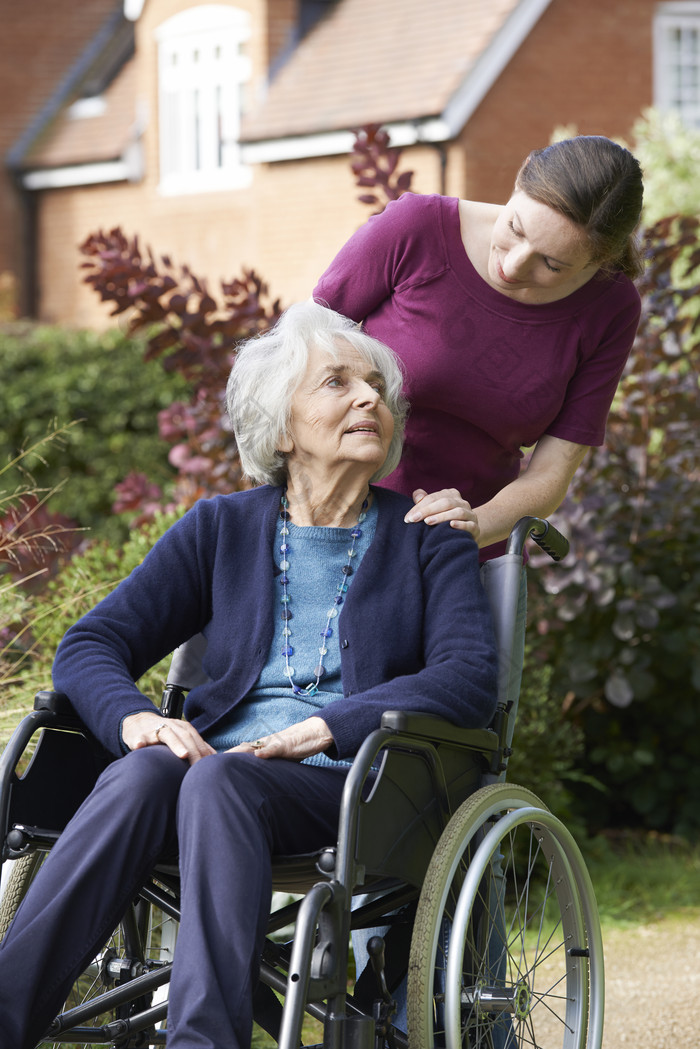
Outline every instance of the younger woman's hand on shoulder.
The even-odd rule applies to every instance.
[[[430,494],[420,488],[413,492],[415,507],[404,517],[407,523],[423,522],[428,525],[449,522],[453,528],[467,532],[478,542],[480,533],[477,515],[469,504],[456,489],[445,489]]]

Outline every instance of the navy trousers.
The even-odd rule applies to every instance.
[[[182,887],[182,920],[173,964],[168,1021],[168,1049],[249,1049],[252,1029],[252,998],[271,899],[271,855],[310,851],[336,842],[339,806],[347,768],[309,766],[281,760],[264,760],[248,754],[217,754],[202,759],[190,768],[161,744],[132,752],[109,766],[40,869],[0,948],[0,1049],[32,1049],[58,1013],[75,978],[97,953],[159,858],[179,852]]]

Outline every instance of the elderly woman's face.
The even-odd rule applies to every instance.
[[[385,461],[394,431],[393,417],[383,398],[384,379],[362,355],[349,344],[342,341],[338,343],[336,359],[315,347],[311,348],[305,375],[292,400],[291,429],[287,445],[282,450],[288,452],[288,466],[322,467],[326,471],[349,466],[369,478]]]

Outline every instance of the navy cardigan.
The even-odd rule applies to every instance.
[[[184,714],[202,733],[227,715],[253,687],[268,656],[278,607],[273,579],[280,573],[272,555],[281,489],[264,487],[198,502],[161,539],[125,581],[68,630],[57,651],[53,672],[55,688],[67,693],[84,722],[111,752],[121,755],[120,726],[125,715],[155,708],[134,683],[145,671],[194,634],[202,632],[209,638],[204,667],[212,681],[189,692]],[[334,738],[330,757],[351,758],[367,735],[378,726],[384,710],[405,708],[433,713],[463,727],[485,727],[494,712],[496,692],[496,655],[489,609],[479,577],[477,546],[470,537],[445,525],[406,524],[403,520],[411,501],[386,489],[373,489],[379,510],[376,534],[357,571],[338,622],[344,696],[324,707],[323,716]]]

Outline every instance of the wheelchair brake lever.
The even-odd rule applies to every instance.
[[[372,936],[367,945],[367,949],[380,992],[384,1001],[388,1005],[395,1005],[387,986],[385,974],[385,943],[383,938],[379,936]]]
[[[391,1019],[397,1011],[397,1004],[390,994],[386,981],[385,970],[385,943],[383,938],[379,936],[372,936],[367,945],[367,949],[380,992],[382,997],[382,1001],[376,1000],[374,1007],[374,1016],[377,1033],[382,1041],[377,1044],[383,1044],[385,1040],[391,1049],[396,1049],[396,1041],[393,1034]]]

